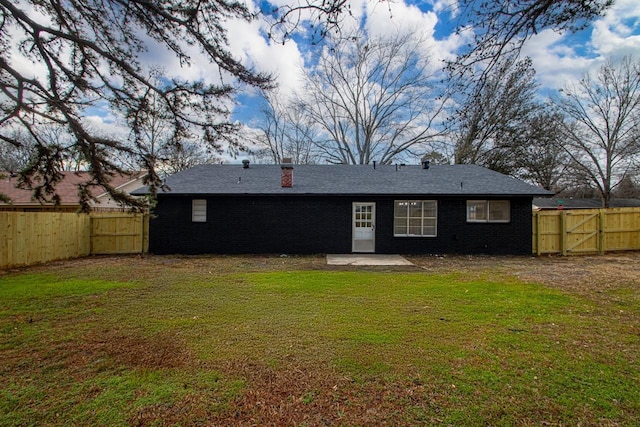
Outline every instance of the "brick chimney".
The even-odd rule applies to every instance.
[[[281,187],[285,188],[289,188],[293,186],[293,167],[291,158],[283,158],[281,166],[282,173],[281,174]]]

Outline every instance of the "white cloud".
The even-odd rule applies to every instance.
[[[100,135],[120,141],[126,141],[128,137],[129,132],[128,128],[119,124],[110,113],[106,113],[106,115],[90,115],[82,118],[83,123],[90,129],[97,132]]]
[[[244,64],[253,66],[256,70],[274,75],[279,86],[284,93],[289,93],[300,87],[299,70],[303,65],[302,53],[295,41],[290,40],[283,44],[268,40],[264,35],[264,22],[258,21],[248,22],[238,22],[229,27],[228,35],[231,52],[241,58]]]
[[[366,21],[367,29],[371,35],[377,36],[386,35],[392,35],[402,31],[414,32],[425,39],[425,43],[434,64],[441,64],[443,60],[455,58],[455,51],[462,45],[460,36],[453,34],[444,39],[435,39],[435,29],[440,19],[436,11],[423,11],[417,6],[413,4],[408,4],[403,1],[395,2],[381,2],[377,0],[368,0],[362,7],[362,12],[367,14]],[[452,2],[435,2],[433,8],[443,8],[440,3],[448,4]],[[356,15],[356,19],[361,18]]]
[[[594,50],[602,56],[611,57],[619,57],[630,54],[638,54],[640,51],[640,36],[638,32],[640,29],[640,3],[636,0],[618,0],[603,18],[598,20],[594,23],[591,44]]]
[[[142,34],[137,34],[145,43],[147,50],[141,54],[139,60],[147,69],[154,68],[161,68],[167,77],[193,81],[203,81],[209,83],[220,83],[221,79],[220,73],[218,67],[205,55],[195,46],[190,46],[185,43],[181,46],[190,58],[190,64],[181,64],[176,54],[154,40]]]
[[[533,37],[525,46],[522,53],[532,58],[534,67],[537,72],[538,80],[544,88],[557,89],[563,86],[568,82],[578,80],[587,72],[594,70],[611,57],[616,58],[631,54],[639,55],[640,48],[640,3],[636,0],[617,0],[602,18],[596,20],[592,23],[590,31],[586,30],[577,34],[566,33],[560,34],[552,30],[546,30]]]
[[[446,13],[456,17],[459,5],[457,0],[434,0],[429,2],[432,4],[433,11],[436,13]]]
[[[563,86],[566,81],[578,79],[597,59],[592,59],[578,55],[574,47],[564,44],[562,44],[566,37],[552,30],[544,30],[533,38],[524,46],[522,54],[531,58],[537,74],[537,78],[542,87],[552,89],[557,89]]]
[[[358,28],[360,22],[366,22],[366,28],[370,35],[377,36],[388,34],[395,34],[398,30],[403,31],[419,32],[425,40],[425,45],[434,68],[441,68],[443,59],[452,59],[461,42],[460,36],[453,35],[441,40],[435,40],[435,27],[438,23],[438,16],[433,11],[424,12],[414,5],[407,5],[404,1],[396,2],[381,2],[377,0],[354,0],[349,2],[350,12],[343,15],[340,26],[341,34],[348,34]],[[300,74],[304,66],[315,62],[312,55],[317,55],[318,51],[311,49],[308,45],[290,40],[283,44],[267,40],[265,36],[269,29],[268,24],[262,21],[249,22],[234,22],[229,27],[229,41],[232,52],[240,56],[245,63],[253,65],[256,69],[274,74],[281,94],[293,93],[304,82]],[[274,4],[280,6],[288,3],[288,0],[275,0]]]

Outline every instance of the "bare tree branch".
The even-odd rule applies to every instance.
[[[142,206],[140,201],[114,191],[109,184],[110,177],[122,171],[110,155],[114,150],[140,156],[140,163],[149,169],[146,183],[155,188],[161,183],[152,163],[146,160],[144,147],[110,136],[100,135],[89,129],[83,120],[87,108],[105,104],[113,112],[120,112],[137,136],[146,124],[150,96],[168,113],[170,132],[176,139],[193,127],[198,128],[206,142],[216,149],[223,143],[233,146],[239,142],[233,138],[238,127],[229,122],[229,101],[234,91],[233,83],[237,82],[263,88],[271,87],[271,78],[247,68],[229,53],[224,21],[235,19],[248,21],[255,18],[245,5],[233,1],[217,0],[202,2],[198,0],[155,2],[144,0],[89,0],[81,2],[24,0],[18,3],[7,0],[0,0],[0,115],[0,138],[11,143],[14,130],[22,129],[37,141],[31,163],[22,173],[27,184],[35,183],[31,178],[38,176],[41,187],[52,188],[59,177],[67,149],[76,152],[91,173],[94,184],[105,187],[114,199],[135,206]],[[150,38],[156,46],[171,52],[184,67],[191,63],[190,46],[197,46],[230,83],[210,84],[163,78],[159,84],[152,69],[140,59],[149,44]],[[38,136],[40,127],[63,125],[73,138],[72,146],[50,146]],[[82,205],[87,209],[88,194]],[[22,64],[33,64],[31,70]]]
[[[477,82],[468,88],[460,102],[460,108],[452,117],[450,122],[455,140],[455,163],[463,163],[478,164],[508,174],[515,174],[518,168],[514,154],[521,134],[529,125],[530,116],[542,107],[535,100],[536,83],[534,70],[529,59],[518,61],[514,56],[500,61],[491,74],[485,75],[485,79]]]
[[[460,54],[456,60],[450,62],[448,67],[453,75],[460,78],[460,84],[464,85],[470,77],[479,81],[484,80],[483,76],[492,72],[493,68],[498,66],[501,59],[505,57],[518,56],[525,42],[540,31],[547,29],[558,31],[575,31],[585,28],[591,21],[600,16],[613,4],[615,0],[496,0],[492,1],[460,0],[456,12],[458,19],[458,33],[471,33],[473,39]]]
[[[314,142],[317,138],[317,130],[306,116],[304,104],[294,99],[288,99],[277,91],[264,94],[265,104],[262,109],[262,120],[259,126],[259,135],[252,140],[259,147],[263,147],[253,153],[275,163],[281,163],[283,158],[291,158],[294,164],[313,164],[319,160],[319,152]]]
[[[333,163],[367,164],[375,160],[381,163],[390,163],[416,147],[422,147],[422,153],[427,152],[427,144],[443,136],[444,127],[438,125],[448,98],[428,59],[423,55],[425,51],[421,37],[407,34],[383,38],[371,38],[361,33],[331,44],[326,48],[317,65],[306,77],[306,89],[301,98],[306,104],[305,110],[310,118],[326,136],[318,144],[328,162]]]
[[[565,142],[563,147],[578,169],[598,188],[604,207],[608,207],[612,192],[625,176],[635,173],[638,169],[640,158],[640,62],[630,57],[626,57],[617,65],[610,61],[605,64],[595,73],[587,73],[578,83],[565,87],[560,95],[552,99],[556,107],[566,117],[564,129]]]

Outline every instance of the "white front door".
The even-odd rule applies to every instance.
[[[353,203],[353,239],[352,252],[367,252],[371,253],[375,252],[375,203]]]

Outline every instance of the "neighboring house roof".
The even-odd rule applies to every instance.
[[[534,198],[533,203],[534,207],[541,209],[557,209],[561,204],[563,209],[597,209],[602,208],[602,203],[601,199],[593,198]],[[610,199],[610,208],[631,207],[640,207],[640,199]]]
[[[553,193],[500,173],[476,165],[433,165],[426,169],[421,166],[406,166],[338,165],[293,165],[293,187],[283,188],[281,184],[281,166],[255,164],[246,169],[241,165],[199,165],[166,178],[166,189],[159,194],[188,195],[394,195],[408,195],[427,194],[431,195],[500,196],[551,196]],[[133,194],[146,194],[147,189],[140,189]]]
[[[56,193],[60,198],[60,206],[79,206],[78,185],[88,181],[91,179],[89,172],[62,172],[63,178],[55,186]],[[0,181],[0,194],[3,194],[11,199],[11,205],[18,206],[39,206],[43,205],[39,201],[33,200],[33,191],[28,189],[17,188],[18,178],[12,177],[8,172],[0,173],[3,177]],[[146,174],[146,172],[136,172],[131,174],[118,174],[113,177],[111,181],[112,186],[121,191],[130,192],[142,186],[142,179]],[[94,206],[101,206],[104,204],[109,204],[110,198],[107,192],[102,187],[92,186],[91,189],[93,196],[97,199],[97,203],[93,203]],[[8,204],[0,202],[0,206]]]

